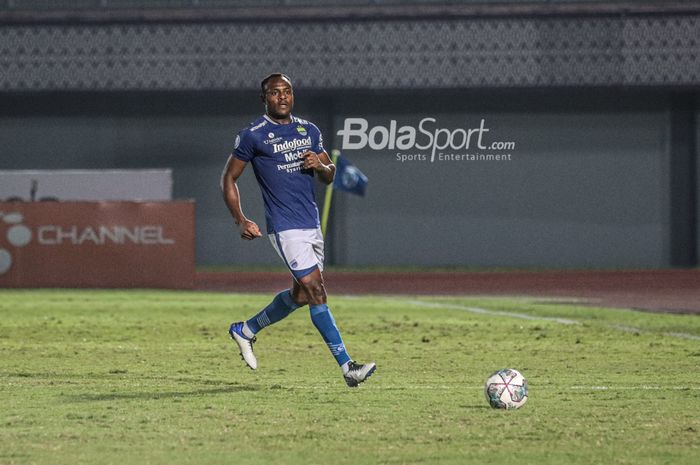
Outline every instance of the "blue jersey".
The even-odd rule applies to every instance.
[[[323,153],[322,136],[319,130],[314,124],[293,116],[290,124],[277,124],[266,115],[254,121],[248,128],[241,131],[236,139],[233,155],[240,160],[251,163],[264,200],[268,234],[293,229],[313,229],[319,227],[319,216],[314,194],[313,169],[303,169],[303,160],[300,155],[308,150],[318,153]]]

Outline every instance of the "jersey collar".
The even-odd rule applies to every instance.
[[[281,125],[281,124],[276,122],[270,118],[267,114],[264,114],[263,117],[269,122],[275,125]],[[287,124],[291,124],[297,122],[297,118],[295,116],[291,115],[291,122]]]

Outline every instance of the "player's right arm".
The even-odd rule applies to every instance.
[[[254,222],[246,218],[242,211],[240,200],[240,193],[237,185],[237,181],[245,168],[247,163],[231,155],[228,160],[222,178],[222,186],[224,200],[236,224],[239,228],[241,238],[248,240],[252,240],[262,235],[258,225]]]

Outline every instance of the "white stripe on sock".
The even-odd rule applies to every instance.
[[[268,316],[267,316],[266,312],[263,312],[262,314],[258,316],[257,321],[258,325],[262,328],[263,328],[271,324],[271,323]]]

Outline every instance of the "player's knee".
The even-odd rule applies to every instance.
[[[302,280],[302,284],[306,293],[308,297],[308,302],[312,304],[325,303],[326,297],[325,288],[322,281],[318,279],[311,278],[306,280]]]
[[[300,287],[295,287],[291,292],[291,296],[294,302],[301,307],[308,304],[308,299],[305,291]]]

